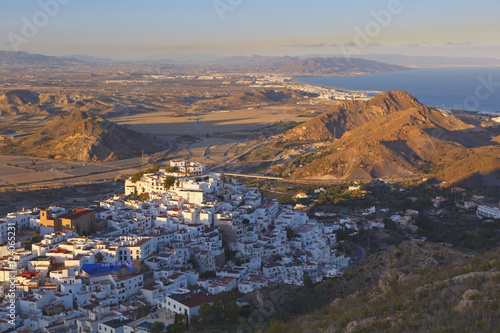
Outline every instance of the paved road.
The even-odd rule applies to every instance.
[[[157,161],[163,158],[167,155],[174,150],[175,146],[173,142],[167,139],[162,139],[167,143],[168,147],[166,150],[154,154],[148,159],[147,164],[154,165],[156,161]]]
[[[353,259],[353,263],[357,263],[366,258],[367,257],[367,253],[366,249],[355,244],[351,242],[348,243],[351,244],[353,246],[356,257],[357,258]]]
[[[225,175],[240,177],[252,178],[267,179],[279,180],[283,180],[283,178],[279,177],[266,176],[262,175],[254,175],[246,174],[232,173],[224,172]]]

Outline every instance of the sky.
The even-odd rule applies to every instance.
[[[160,59],[168,55],[200,54],[225,56],[248,55],[297,56],[315,54],[343,54],[353,55],[377,53],[413,55],[486,57],[500,58],[500,0],[466,0],[358,0],[354,1],[326,0],[95,0],[0,0],[0,49],[24,51],[56,56],[81,54],[127,60],[146,59]]]

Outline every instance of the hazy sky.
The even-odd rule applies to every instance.
[[[412,55],[430,55],[500,57],[500,0],[467,1],[463,0],[357,0],[353,1],[325,0],[96,0],[0,0],[0,50],[10,50],[16,48],[22,51],[52,55],[84,54],[122,59],[157,58],[173,53],[198,53],[220,55],[278,55],[392,53]],[[42,4],[60,3],[54,12]],[[38,31],[29,30],[30,25],[34,26]],[[378,22],[374,13],[379,13]]]

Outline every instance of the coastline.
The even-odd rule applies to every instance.
[[[330,75],[326,76],[318,76],[314,75],[304,76],[294,76],[291,81],[297,84],[313,87],[316,87],[334,92],[343,93],[353,95],[365,95],[371,98],[386,90],[384,89],[380,90],[374,89],[353,89],[342,87],[339,85],[327,85],[323,83],[304,82],[302,79],[319,78],[345,78],[368,77],[372,77],[376,74],[384,74],[395,73],[393,71],[389,72],[382,72],[335,76]],[[430,107],[431,107],[449,112],[463,114],[490,117],[495,117],[500,116],[500,104],[495,104],[495,108],[498,105],[498,110],[481,109],[480,107],[476,110],[460,109],[455,107],[443,105],[432,105],[432,103],[421,102]],[[418,70],[446,69],[457,68],[482,68],[486,69],[491,68],[498,69],[500,66],[449,66],[445,67],[444,66],[433,68],[425,67],[411,68]],[[465,94],[458,96],[457,94],[457,100],[463,100],[471,95],[474,97],[472,93],[469,95]],[[420,101],[423,97],[409,91],[407,92],[413,95]],[[397,90],[402,90],[406,91],[410,89],[399,88],[401,89],[395,88]],[[446,103],[450,105],[450,100]],[[401,71],[397,71],[398,74]],[[436,98],[434,95],[432,98]]]

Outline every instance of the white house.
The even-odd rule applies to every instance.
[[[214,303],[218,299],[217,295],[209,295],[202,293],[196,293],[190,292],[183,294],[174,294],[167,296],[165,302],[164,300],[163,306],[169,314],[173,315],[176,314],[180,314],[187,315],[190,321],[193,315],[198,315],[199,308],[203,304],[210,304]]]
[[[477,209],[476,213],[478,217],[483,217],[496,219],[500,219],[500,209],[495,207],[491,207],[484,205],[479,205]]]

